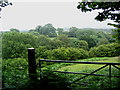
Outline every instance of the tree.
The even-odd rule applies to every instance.
[[[109,44],[109,43],[108,39],[104,38],[101,38],[97,44],[97,46],[104,44]]]
[[[107,39],[107,41],[111,43],[116,41],[114,40],[116,39],[112,38],[112,33],[114,32],[105,32],[101,31],[101,32],[96,33],[98,34],[98,38],[100,38],[100,40],[103,39]]]
[[[59,35],[63,34],[63,30],[64,32],[63,28],[57,28],[57,30],[56,30],[58,35]]]
[[[97,47],[94,47],[90,49],[89,54],[91,57],[112,57],[119,56],[120,54],[120,45],[117,43],[113,43],[109,44],[104,44]]]
[[[96,46],[96,45],[98,41],[98,37],[96,32],[92,30],[79,30],[76,32],[76,36],[79,40],[83,40],[87,41],[87,42],[89,46],[89,48]]]
[[[19,32],[19,30],[14,28],[10,29],[11,32]]]
[[[42,27],[42,32],[40,32],[44,35],[51,37],[56,37],[57,36],[56,31],[56,30],[53,26],[52,24],[47,24]]]
[[[79,10],[80,8],[82,12],[92,11],[95,10],[99,10],[99,9],[103,11],[101,12],[97,12],[99,13],[95,18],[96,20],[101,21],[106,21],[104,20],[109,19],[117,23],[118,24],[114,24],[108,23],[108,25],[111,25],[117,28],[117,29],[113,31],[117,33],[115,37],[118,42],[120,43],[120,37],[119,39],[120,35],[120,28],[119,30],[120,26],[120,11],[119,13],[120,9],[120,1],[118,2],[111,2],[113,3],[109,2],[80,2],[78,6],[77,7]]]
[[[76,38],[72,39],[70,39],[71,47],[78,48],[79,48],[79,44],[80,40]]]
[[[0,12],[2,9],[2,7],[5,7],[9,5],[12,5],[12,3],[9,3],[8,0],[0,0]],[[0,16],[0,18],[1,18],[1,17]]]
[[[114,29],[113,31],[114,35],[113,33],[113,38],[116,38],[117,42],[120,43],[120,28],[116,29]]]
[[[68,47],[70,43],[70,41],[68,37],[69,36],[64,35],[60,35],[56,38],[59,40],[63,43],[63,46]]]
[[[81,49],[73,48],[69,48],[62,47],[55,49],[51,50],[47,50],[45,53],[46,57],[46,59],[61,60],[73,60],[87,58],[89,56],[87,51],[83,49],[79,48]]]
[[[54,49],[64,46],[62,41],[58,40],[60,39],[54,38],[56,39],[50,40],[50,44],[48,45],[52,48],[50,49]]]
[[[88,43],[86,41],[82,40],[80,40],[79,43],[79,48],[81,48],[85,50],[88,50]]]
[[[29,32],[35,32],[35,29],[30,29]]]
[[[35,48],[39,46],[38,41],[39,43],[37,36],[27,33],[22,33],[18,32],[20,33],[16,32],[4,32],[2,38],[2,50],[3,52],[2,53],[3,59],[6,58],[4,59],[11,58],[26,57],[27,56],[26,52],[27,54],[27,48],[34,47]]]
[[[104,12],[99,12],[99,14],[94,18],[99,21],[103,21],[107,19],[113,20],[115,22],[120,23],[120,13],[116,11],[119,11],[120,9],[120,2],[111,2],[113,3],[107,2],[82,2],[78,4],[80,5],[77,6],[78,9],[81,9],[82,12],[85,12],[95,10],[102,9],[103,11]]]
[[[75,48],[81,48],[85,50],[86,50],[90,49],[88,48],[88,44],[85,40],[81,40],[74,38],[76,39],[72,39],[71,42],[71,46]]]
[[[72,37],[76,37],[76,31],[79,29],[75,27],[71,27],[69,30],[69,35],[67,36]]]
[[[4,7],[8,5],[12,5],[12,3],[9,3],[8,0],[0,0],[0,7]]]
[[[42,28],[43,27],[39,25],[39,27],[38,25],[35,29],[35,31],[41,33],[39,34],[43,34]]]

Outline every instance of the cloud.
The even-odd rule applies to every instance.
[[[38,25],[42,25],[42,26],[48,23],[50,23],[54,25],[56,27],[70,27],[74,26],[80,28],[99,28],[110,28],[110,26],[107,26],[107,23],[112,21],[99,22],[94,20],[94,18],[97,14],[97,11],[90,12],[84,13],[80,11],[76,8],[78,4],[79,3],[67,2],[60,2],[62,3],[56,2],[41,2],[37,3],[37,2],[32,3],[26,2],[15,2],[14,1],[13,6],[9,6],[5,8],[2,12],[2,24],[3,30],[7,30],[11,28],[16,28],[22,30],[27,30],[35,28]]]

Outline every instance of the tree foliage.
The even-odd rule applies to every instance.
[[[63,60],[74,60],[87,58],[92,57],[102,57],[107,56],[111,57],[114,56],[118,56],[120,52],[120,45],[116,44],[118,43],[113,43],[109,42],[111,39],[111,34],[107,33],[109,32],[94,31],[88,30],[83,30],[85,29],[75,31],[76,37],[68,37],[68,35],[62,33],[56,37],[51,37],[41,34],[37,31],[27,32],[18,32],[18,30],[16,29],[11,29],[11,30],[7,32],[3,32],[2,46],[3,67],[3,87],[6,88],[13,88],[26,87],[24,88],[41,87],[45,85],[43,84],[47,84],[49,86],[47,87],[53,86],[58,87],[62,83],[63,83],[64,80],[60,80],[62,79],[61,76],[52,74],[50,74],[54,76],[53,77],[49,75],[51,72],[47,74],[48,73],[44,73],[45,77],[43,75],[43,81],[37,80],[39,81],[29,81],[28,77],[27,68],[27,49],[30,48],[35,48],[36,54],[36,59],[49,59],[58,60],[56,59]],[[94,41],[90,40],[92,39],[96,41],[97,39],[97,44],[95,41],[94,43],[98,46],[94,46],[90,48],[89,47],[89,43]],[[44,63],[42,67],[46,67],[53,66],[53,63],[48,63],[47,65],[44,61],[43,63]],[[59,65],[54,67],[51,68],[53,69],[55,69],[61,66]],[[87,36],[90,38],[85,38],[85,36]],[[56,76],[55,80],[54,77],[55,76]],[[67,31],[68,33],[70,32],[68,31]],[[79,34],[76,33],[80,32],[79,33]],[[89,39],[88,41],[86,40]]]
[[[30,30],[30,32],[22,33],[17,29],[12,29],[11,28],[9,32],[3,32],[3,40],[0,39],[0,44],[2,44],[2,48],[3,66],[2,65],[3,73],[3,87],[8,88],[17,88],[22,87],[23,89],[23,86],[27,88],[43,87],[44,85],[45,89],[53,87],[58,88],[62,88],[60,87],[66,88],[65,81],[63,77],[58,74],[53,73],[49,72],[48,71],[43,74],[43,79],[36,81],[30,81],[29,82],[27,68],[28,70],[27,55],[27,48],[32,48],[32,47],[36,49],[36,58],[52,59],[54,60],[58,59],[59,60],[74,60],[86,58],[91,57],[103,57],[110,56],[108,57],[119,56],[120,54],[120,45],[116,43],[110,43],[112,42],[111,35],[107,33],[102,32],[98,32],[91,30],[81,30],[75,27],[71,27],[68,32],[67,30],[66,32],[63,28],[57,28],[59,29],[54,28],[52,24],[47,24],[43,26],[39,25],[34,29]],[[97,20],[102,21],[107,20],[105,19],[110,19],[118,23],[120,22],[120,20],[119,13],[113,13],[113,11],[117,11],[120,9],[116,3],[111,4],[107,3],[92,3],[84,2],[86,3],[81,3],[78,7],[79,10],[81,7],[83,12],[90,11],[98,9],[102,9],[103,10],[96,18]],[[117,40],[120,40],[120,34],[119,29],[116,29],[114,33],[113,32],[113,37],[117,38]],[[9,4],[7,0],[1,0],[0,3],[0,7],[4,7],[8,5],[12,5],[10,2]],[[114,26],[118,28],[120,27],[119,26],[114,24],[108,24]]]
[[[98,41],[98,36],[96,32],[92,30],[79,30],[76,32],[76,36],[79,40],[83,40],[87,41],[89,48],[96,46],[96,45]]]
[[[71,42],[71,46],[75,48],[81,48],[85,50],[88,50],[89,49],[87,41],[83,40],[76,39],[72,39]]]
[[[13,28],[9,30],[12,32],[21,32],[17,29]]]
[[[118,33],[118,35],[119,35],[120,31],[119,29],[120,27],[120,11],[119,13],[120,9],[120,1],[118,2],[111,2],[113,3],[109,2],[80,2],[78,6],[77,7],[79,10],[80,8],[82,12],[92,11],[95,10],[100,10],[98,9],[102,10],[102,12],[98,12],[98,15],[94,18],[99,21],[103,21],[107,19],[109,19],[117,23],[118,24],[114,24],[108,23],[108,25],[111,25],[117,28],[119,28],[114,31],[114,32]],[[117,35],[116,33],[116,35],[115,39],[116,38],[118,42],[120,42],[120,38],[117,38],[120,37],[120,36],[118,36]]]
[[[116,38],[117,42],[120,43],[120,28],[116,29],[114,29],[113,32],[113,38]]]
[[[26,34],[15,32],[11,32],[9,33],[7,32],[3,34],[3,38],[2,42],[3,46],[2,44],[2,49],[3,53],[2,51],[2,57],[5,58],[13,58],[24,57],[22,56],[26,57],[27,49],[28,48],[34,46],[34,43],[30,40],[34,40],[35,42],[35,38],[34,38],[28,34]]]
[[[62,47],[69,48],[74,48],[88,50],[92,47],[97,46],[104,44],[110,43],[110,41],[112,38],[109,34],[105,33],[100,31],[100,32],[92,30],[79,30],[79,29],[75,32],[76,36],[76,38],[74,37],[68,37],[67,35],[63,34],[59,35],[56,37],[52,38],[45,35],[40,34],[40,33],[35,31],[29,32],[21,32],[17,29],[11,29],[10,32],[3,32],[2,48],[3,58],[7,59],[10,58],[26,58],[27,56],[27,48],[35,48],[37,52],[37,57],[40,58],[46,58],[45,54],[44,53],[45,51],[50,50],[52,52],[53,49],[57,49]]]
[[[70,41],[68,37],[69,36],[64,35],[60,35],[56,38],[61,41],[65,47],[71,46],[69,45],[70,43]]]
[[[11,89],[15,88],[13,89],[19,88],[23,85],[29,80],[27,72],[28,64],[26,59],[22,58],[16,58],[12,59],[3,59],[2,67],[2,71],[3,77],[2,76],[3,80],[2,78],[3,82],[2,80],[3,85],[3,89],[7,89],[5,88],[9,89],[11,88]]]
[[[8,6],[8,5],[12,5],[12,3],[10,2],[7,1],[9,0],[0,0],[0,13],[2,9],[2,8]],[[0,18],[1,18],[1,17],[0,16]]]
[[[56,31],[56,30],[53,26],[52,24],[47,24],[43,26],[44,27],[40,26],[40,25],[35,28],[36,29],[31,31],[34,31],[41,33],[40,34],[51,37],[56,37],[57,36]]]
[[[69,35],[67,36],[72,37],[76,37],[76,31],[79,29],[75,27],[71,27],[69,30]]]
[[[79,9],[81,9],[82,12],[93,11],[91,10],[96,10],[100,9],[104,11],[100,12],[99,13],[95,18],[95,19],[99,21],[103,21],[107,19],[113,20],[114,21],[118,23],[120,23],[120,13],[118,12],[120,9],[120,2],[111,2],[113,3],[109,2],[83,2],[79,3],[80,4],[76,7]],[[114,12],[115,11],[117,12]]]
[[[0,0],[0,7],[4,7],[8,5],[12,5],[12,3],[9,3],[8,0]]]
[[[49,50],[45,52],[46,56],[47,59],[60,60],[73,60],[87,58],[88,56],[88,52],[86,50],[82,49],[73,48],[69,48],[61,47],[61,48],[50,50]]]
[[[64,31],[64,29],[62,28],[57,28],[56,31],[57,31],[57,35],[62,35]]]
[[[119,56],[120,54],[120,45],[117,43],[110,43],[112,44],[108,44],[100,45],[101,46],[91,48],[89,52],[90,54],[89,55],[93,57],[93,56],[96,57],[110,57]]]

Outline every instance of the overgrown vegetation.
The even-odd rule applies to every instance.
[[[105,30],[85,29],[79,29],[75,27],[72,27],[67,31],[61,28],[56,29],[50,24],[48,24],[44,26],[38,26],[35,30],[31,30],[28,32],[20,32],[20,31],[16,29],[12,29],[8,32],[3,32],[2,35],[2,45],[3,67],[2,65],[3,73],[3,88],[23,88],[21,87],[28,88],[32,88],[36,87],[40,88],[46,84],[46,87],[62,87],[66,88],[63,84],[67,80],[72,79],[80,77],[76,75],[74,76],[63,74],[54,73],[48,72],[44,72],[43,79],[41,80],[33,81],[29,80],[28,75],[27,52],[27,48],[35,48],[36,52],[36,59],[42,59],[63,60],[84,60],[95,61],[100,59],[96,57],[106,58],[104,57],[112,57],[119,56],[120,54],[120,45],[116,43],[114,39],[113,40],[111,31]],[[44,70],[50,71],[54,68],[56,70],[65,66],[72,65],[70,64],[60,64],[48,63],[43,62],[43,66],[42,66]],[[71,87],[71,85],[67,83],[66,83],[67,88]],[[69,77],[65,79],[64,80],[65,77]],[[38,71],[38,75],[39,73],[39,69]],[[92,86],[88,86],[86,87],[90,87]],[[102,72],[105,73],[105,72],[106,71]],[[93,77],[89,78],[92,79],[92,78]],[[94,77],[93,80],[95,79]],[[77,87],[79,86],[74,86]]]
[[[69,31],[63,31],[65,30],[60,31],[59,29],[55,29],[51,24],[46,24],[48,25],[43,26],[45,28],[41,30],[42,27],[37,27],[36,29],[29,32],[19,32],[19,30],[15,29],[11,29],[11,31],[9,32],[4,32],[3,34],[3,38],[2,42],[3,42],[2,48],[3,52],[2,53],[3,59],[16,58],[27,58],[27,48],[28,48],[32,47],[36,49],[36,53],[37,53],[36,57],[38,58],[53,59],[64,59],[73,60],[78,59],[91,57],[95,56],[118,56],[120,50],[119,49],[120,46],[118,45],[112,37],[112,33],[105,31],[104,32],[100,30],[83,29],[83,30],[73,27],[71,27]],[[45,29],[46,26],[46,29],[50,27],[51,28],[54,28],[54,34],[55,32],[57,36],[52,36],[52,38],[51,40],[51,36],[47,35],[47,32],[51,33],[51,32],[50,28],[45,34],[46,35],[39,33]],[[94,52],[95,54],[95,50],[100,50],[98,51],[96,51],[98,54],[100,53],[99,51],[101,50],[102,52],[103,48],[105,52],[104,54],[100,55],[95,55]],[[108,55],[107,52],[108,54],[110,50],[112,52]],[[115,53],[115,55],[111,55],[111,53]],[[74,34],[72,37],[71,33]],[[91,53],[93,54],[89,54],[89,52]],[[64,33],[65,32],[67,33]],[[66,56],[63,56],[64,55]]]

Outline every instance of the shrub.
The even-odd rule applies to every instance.
[[[45,72],[44,70],[42,73],[42,79],[38,80],[33,80],[29,79],[28,70],[28,65],[26,60],[21,58],[17,58],[13,59],[4,59],[2,69],[3,67],[3,82],[2,86],[3,84],[3,89],[7,90],[8,89],[19,90],[24,89],[26,90],[38,88],[43,88],[47,89],[52,88],[67,88],[66,84],[65,84],[67,80],[65,76],[66,75],[58,74],[60,73],[55,73],[51,71],[51,68],[47,68]]]
[[[48,59],[61,60],[74,60],[83,58],[87,58],[88,56],[88,52],[82,49],[73,48],[69,48],[61,47],[61,48],[50,50],[49,50],[45,52],[47,60]]]
[[[88,48],[88,44],[85,40],[81,40],[74,38],[76,39],[71,39],[71,46],[75,48],[81,48],[85,50],[86,50],[90,49]]]
[[[67,53],[69,52],[67,52],[65,47],[61,47],[61,48],[50,50],[49,50],[45,52],[47,60],[48,59],[61,60],[67,59]]]
[[[2,75],[3,80],[2,78],[3,82],[3,89],[6,88],[17,88],[21,86],[27,82],[28,80],[28,75],[27,70],[28,64],[26,60],[22,58],[16,58],[14,59],[5,59],[3,60],[2,71],[3,72]]]
[[[90,57],[107,57],[105,56],[110,57],[119,56],[120,54],[120,45],[116,43],[111,43],[113,44],[109,44],[99,45],[101,46],[91,48],[89,52]]]
[[[44,46],[38,46],[40,47],[36,48],[36,58],[44,58],[45,57],[44,52],[48,49]]]

